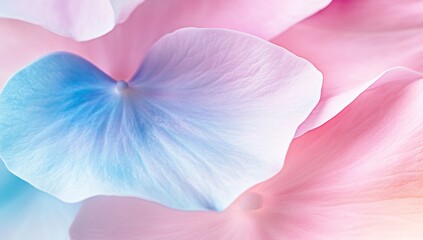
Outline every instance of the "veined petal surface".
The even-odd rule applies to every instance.
[[[266,39],[271,39],[294,24],[325,7],[331,0],[299,0],[295,1],[287,0],[183,0],[147,0],[138,6],[128,18],[107,34],[99,38],[83,42],[77,42],[50,32],[38,26],[24,22],[10,19],[0,19],[0,56],[0,83],[1,87],[16,72],[26,65],[43,56],[55,51],[64,51],[73,53],[83,57],[92,62],[109,75],[116,79],[130,79],[138,69],[147,52],[154,43],[163,36],[178,29],[188,27],[215,28],[224,28],[248,33]],[[132,6],[137,0],[125,0],[126,4],[118,6]],[[96,1],[84,1],[85,4],[94,4]],[[74,0],[67,4],[74,4],[81,1]],[[87,11],[93,11],[93,7]]]
[[[96,195],[116,195],[135,196],[155,201],[174,208],[189,210],[213,209],[220,210],[225,208],[246,189],[276,174],[282,166],[287,149],[297,128],[306,118],[320,98],[321,74],[308,62],[277,46],[253,36],[227,30],[190,28],[181,30],[164,37],[153,46],[136,75],[128,82],[114,80],[85,60],[74,55],[60,53],[43,58],[13,76],[0,95],[0,154],[11,171],[37,187],[66,201],[74,202]]]
[[[334,240],[345,239],[349,240],[400,239],[415,240],[423,238],[423,167],[422,130],[423,114],[420,110],[423,106],[423,75],[406,69],[395,69],[384,74],[380,79],[335,117],[322,126],[295,139],[290,146],[285,166],[277,176],[250,189],[222,213],[206,212],[188,212],[178,211],[134,198],[100,197],[87,200],[81,208],[70,230],[72,240],[152,239],[159,240],[175,239],[186,240],[195,239],[246,240],[267,239]]]

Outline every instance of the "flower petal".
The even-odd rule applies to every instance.
[[[289,151],[285,168],[277,178],[252,190],[267,193],[273,190],[274,194],[271,201],[279,201],[281,205],[290,205],[294,208],[304,210],[299,213],[302,223],[301,230],[316,236],[310,239],[419,239],[423,237],[421,226],[423,222],[423,191],[423,159],[421,155],[420,139],[423,116],[419,110],[423,105],[423,99],[420,93],[423,89],[423,74],[399,68],[387,72],[374,84],[339,114],[324,125],[308,133],[294,141]],[[277,183],[285,182],[284,187],[276,190]],[[279,208],[283,212],[287,209]]]
[[[320,95],[321,75],[310,63],[281,48],[253,36],[227,30],[207,29],[184,29],[162,38],[150,51],[139,71],[129,83],[114,81],[85,60],[70,54],[56,54],[40,60],[18,73],[9,81],[0,97],[0,154],[11,171],[41,189],[67,201],[78,201],[94,195],[129,195],[155,201],[176,208],[193,210],[204,209],[224,209],[240,194],[251,186],[276,174],[282,166],[286,151],[299,124],[304,121],[318,101]]]
[[[423,17],[422,10],[423,2],[418,0],[395,0],[389,1],[379,0],[353,1],[335,0],[327,8],[284,33],[273,41],[279,45],[311,61],[318,69],[322,71],[325,79],[322,92],[322,100],[307,121],[302,125],[297,133],[298,136],[309,130],[319,126],[334,116],[349,104],[364,90],[379,78],[387,69],[397,66],[402,66],[418,71],[423,71],[421,60],[423,56]]]
[[[166,18],[174,18],[177,13],[177,19],[182,22],[191,21],[194,26],[205,26],[217,28],[227,28],[245,32],[267,39],[274,37],[295,24],[327,6],[332,0],[300,0],[296,1],[284,0],[234,0],[230,1],[224,0],[206,1],[188,0],[184,0],[177,2],[169,0],[157,1],[160,6],[164,7],[167,14]],[[147,2],[153,9],[157,9],[153,2]],[[170,12],[177,8],[179,12]],[[165,13],[162,11],[155,11],[161,13]]]
[[[68,51],[83,57],[94,63],[101,69],[116,79],[129,79],[136,71],[149,48],[162,36],[183,27],[213,27],[226,28],[245,32],[268,39],[274,37],[284,30],[324,7],[331,0],[299,0],[295,1],[285,0],[233,0],[229,1],[225,0],[202,1],[194,0],[149,0],[138,6],[126,21],[116,26],[114,30],[102,37],[88,42],[77,42],[58,36],[33,25],[18,21],[6,19],[0,19],[0,67],[0,87],[17,71],[34,60],[54,51]],[[138,1],[125,0],[126,4],[118,6],[131,6]],[[84,1],[84,4],[95,4],[94,0]],[[76,4],[82,1],[72,0],[67,4]],[[124,7],[120,12],[129,13]],[[86,11],[92,11],[97,8],[90,8]],[[91,26],[82,21],[85,27]],[[101,24],[96,19],[95,24]]]
[[[1,239],[10,240],[35,239],[34,238],[46,240],[64,240],[68,239],[68,230],[79,208],[79,204],[66,204],[52,197],[47,194],[37,190],[25,182],[16,177],[7,171],[2,162],[0,160],[0,227]]]
[[[109,0],[95,0],[87,1],[75,0],[71,1],[51,0],[32,0],[29,8],[27,0],[3,0],[0,9],[0,17],[7,18],[18,19],[42,26],[51,31],[63,36],[70,37],[79,40],[88,40],[102,35],[112,30],[115,25],[128,17],[130,12],[144,0],[127,0],[123,1]]]
[[[273,178],[250,189],[225,211],[221,213],[181,212],[136,199],[111,197],[93,198],[84,203],[73,224],[70,232],[72,240],[151,239],[161,240],[170,239],[211,239],[234,240],[275,239],[328,240],[345,239],[349,240],[376,239],[423,239],[423,163],[421,142],[423,115],[420,110],[423,106],[423,75],[403,69],[397,69],[387,73],[339,114],[321,127],[309,132],[294,140],[290,147],[285,165],[281,172]]]
[[[266,0],[262,1],[250,0],[237,0],[228,2],[224,0],[207,1],[187,0],[178,1],[168,0],[155,0],[149,2],[146,8],[150,8],[148,12],[143,13],[142,20],[149,24],[154,24],[155,15],[160,15],[164,10],[169,13],[159,24],[169,25],[173,24],[170,19],[176,18],[183,22],[187,19],[194,24],[206,20],[210,27],[220,27],[224,26],[233,29],[243,28],[247,32],[253,31],[260,35],[275,35],[324,7],[328,4],[331,0],[303,0],[294,2],[287,0]],[[69,1],[53,0],[32,0],[30,8],[26,0],[1,0],[0,17],[18,19],[42,26],[51,31],[63,36],[72,37],[77,40],[89,40],[107,33],[118,23],[124,22],[135,8],[145,0],[92,0],[88,1],[78,0]],[[144,31],[143,35],[148,35]]]

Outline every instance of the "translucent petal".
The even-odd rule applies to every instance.
[[[331,0],[299,0],[295,1],[287,0],[212,0],[149,0],[139,5],[130,16],[112,30],[108,34],[90,41],[78,42],[59,36],[34,25],[25,22],[8,19],[0,19],[0,67],[0,87],[16,72],[34,60],[54,51],[64,51],[73,53],[86,58],[115,79],[130,79],[137,70],[140,63],[152,45],[164,35],[184,27],[225,28],[253,34],[269,40],[291,26],[326,6]],[[121,2],[120,7],[130,7],[140,0],[113,0],[112,2]],[[85,21],[81,21],[83,25],[79,30],[91,26]],[[86,4],[95,4],[96,0],[82,1]],[[65,1],[69,4],[81,2],[80,0]],[[103,25],[106,20],[98,22],[96,17],[95,22]],[[0,3],[4,1],[15,2],[15,0],[0,0]],[[90,8],[86,10],[92,12],[95,8]],[[32,10],[24,7],[25,12]],[[88,18],[95,15],[87,14]],[[62,31],[67,29],[60,27]],[[58,23],[54,21],[48,23]]]
[[[154,239],[159,240],[175,239],[182,240],[200,239],[209,240],[299,239],[304,240],[328,240],[423,239],[423,156],[422,139],[423,75],[404,69],[398,69],[388,72],[335,117],[322,126],[295,139],[290,146],[284,168],[275,177],[252,188],[242,195],[224,212],[192,212],[178,211],[134,198],[110,197],[99,197],[90,199],[85,202],[72,225],[70,232],[72,240]]]
[[[296,1],[284,0],[234,0],[230,1],[222,0],[207,1],[203,0],[181,0],[177,1],[169,0],[151,0],[141,5],[138,16],[137,29],[127,38],[131,38],[135,35],[141,34],[145,36],[150,34],[149,28],[158,33],[167,28],[178,29],[173,25],[192,26],[225,27],[250,33],[255,33],[263,37],[272,37],[323,8],[328,4],[331,0],[300,0]],[[123,23],[129,16],[144,0],[92,0],[88,1],[80,0],[65,1],[59,0],[31,0],[31,4],[24,0],[0,0],[0,17],[16,19],[39,25],[57,34],[83,41],[99,37],[109,32],[119,23]],[[149,25],[145,30],[142,25]]]
[[[389,69],[396,67],[406,67],[413,70],[423,72],[423,66],[421,60],[423,56],[423,16],[422,12],[423,2],[419,0],[392,0],[388,1],[380,0],[352,1],[335,0],[326,9],[296,25],[272,41],[313,63],[323,74],[325,78],[322,91],[322,98],[318,105],[306,122],[298,129],[297,136],[321,125],[336,115]]]
[[[130,82],[115,81],[81,58],[68,54],[55,54],[42,59],[19,72],[9,81],[0,97],[0,153],[9,169],[19,176],[38,187],[66,201],[78,201],[94,195],[129,195],[155,201],[176,208],[193,210],[204,209],[224,209],[241,193],[251,186],[276,174],[282,167],[286,151],[299,124],[304,121],[319,99],[322,76],[311,64],[283,49],[253,36],[225,30],[207,29],[184,29],[164,37],[152,48],[135,77]]]
[[[42,26],[47,29],[60,35],[73,38],[79,40],[89,40],[102,35],[110,31],[118,23],[126,19],[129,15],[143,0],[92,0],[88,1],[78,0],[67,1],[55,0],[33,0],[29,3],[24,0],[0,0],[0,17],[7,18],[18,19]]]

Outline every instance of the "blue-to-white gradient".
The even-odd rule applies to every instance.
[[[298,126],[308,115],[320,97],[321,75],[311,64],[281,48],[253,36],[225,30],[205,29],[184,29],[162,38],[150,51],[137,74],[127,83],[113,80],[86,60],[71,54],[61,53],[50,55],[25,68],[10,79],[0,96],[0,155],[10,170],[35,186],[66,201],[75,202],[96,195],[119,195],[134,196],[158,202],[170,207],[187,210],[224,209],[247,188],[276,174],[282,166],[288,146]]]
[[[79,204],[73,204],[65,203],[49,195],[34,188],[30,185],[12,174],[7,170],[0,160],[0,240],[21,240],[25,239],[56,240],[64,240],[69,239],[68,234],[68,230],[79,208]]]

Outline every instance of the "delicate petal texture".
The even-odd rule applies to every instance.
[[[8,79],[19,70],[36,59],[50,52],[65,49],[71,52],[81,52],[83,48],[80,44],[69,39],[64,38],[49,32],[37,26],[15,20],[5,19],[0,19],[0,30],[1,34],[0,41],[0,88],[2,88]]]
[[[160,15],[164,12],[171,13],[162,20],[162,22],[156,22],[161,25],[171,25],[174,18],[179,19],[183,22],[187,17],[192,24],[207,21],[210,27],[225,27],[252,32],[266,36],[274,36],[296,23],[324,7],[328,4],[331,0],[301,0],[297,1],[283,0],[265,0],[261,1],[251,0],[235,0],[231,1],[221,0],[183,0],[179,1],[169,0],[150,0],[145,8],[150,12],[145,12],[140,24],[154,25],[155,15]],[[30,4],[25,0],[0,0],[0,17],[17,19],[40,25],[51,31],[61,35],[79,40],[89,40],[100,36],[112,30],[115,25],[124,21],[135,8],[145,0],[92,0],[88,1],[80,0],[65,1],[59,0],[32,0]],[[149,34],[143,31],[144,35]]]
[[[277,176],[249,190],[224,212],[216,213],[179,212],[144,201],[128,198],[93,198],[84,203],[71,228],[71,240],[152,239],[158,240],[177,239],[181,240],[200,239],[241,240],[272,239],[326,240],[423,239],[423,149],[421,145],[423,133],[423,94],[423,75],[402,69],[398,69],[387,73],[375,84],[339,114],[324,125],[294,140],[288,152],[287,160],[283,169]]]
[[[146,0],[109,0],[112,5],[115,12],[116,18],[116,23],[123,23],[135,9],[136,7],[145,1]]]
[[[59,0],[33,0],[29,3],[25,0],[0,0],[0,17],[17,19],[40,25],[51,31],[66,37],[72,37],[78,40],[88,40],[102,35],[112,30],[115,24],[124,20],[128,17],[130,12],[144,0],[92,0],[88,1],[80,0],[65,1]]]
[[[263,38],[269,38],[273,37],[328,5],[332,0],[300,0],[296,1],[286,0],[234,0],[230,1],[224,0],[184,0],[177,2],[170,0],[165,0],[157,1],[161,5],[164,10],[157,12],[162,13],[167,12],[167,18],[176,19],[185,22],[188,20],[195,26],[199,26],[206,25],[210,27],[223,28],[229,28],[257,35]],[[146,3],[153,9],[157,9],[153,2],[155,0]],[[180,10],[177,12],[171,12],[176,9]],[[161,23],[162,24],[169,24],[169,22]]]
[[[129,83],[121,81],[117,83],[85,60],[70,54],[57,54],[41,59],[15,75],[8,83],[0,96],[0,154],[10,170],[37,187],[67,201],[78,201],[91,196],[107,194],[136,196],[156,201],[171,207],[185,209],[224,209],[247,188],[276,174],[282,166],[286,151],[299,124],[303,122],[317,103],[320,96],[321,74],[308,62],[275,45],[250,35],[226,30],[192,28],[178,31],[162,38],[150,51],[139,71]]]
[[[407,67],[417,71],[423,71],[423,16],[422,12],[423,6],[423,1],[417,0],[377,0],[355,1],[335,0],[324,10],[292,28],[273,41],[279,45],[311,61],[324,75],[324,82],[321,101],[310,117],[299,129],[297,136],[324,123],[335,115],[352,101],[365,89],[375,81],[381,73],[389,68],[397,66]]]
[[[17,71],[34,60],[54,51],[68,51],[84,57],[94,63],[101,69],[116,79],[129,79],[136,71],[145,54],[154,42],[164,35],[180,28],[193,26],[200,27],[212,27],[227,28],[249,33],[267,39],[274,37],[287,28],[322,8],[331,1],[327,0],[298,0],[294,1],[288,0],[212,0],[147,0],[136,9],[125,22],[119,25],[112,31],[103,37],[87,42],[78,43],[51,33],[39,27],[18,21],[4,19],[0,19],[0,56],[8,56],[0,58],[0,86]],[[130,6],[137,1],[126,0],[124,5],[118,6]],[[95,4],[94,0],[84,1],[84,4]],[[83,1],[73,0],[67,4],[73,4]],[[93,7],[87,11],[93,11]]]
[[[68,230],[80,205],[64,203],[34,188],[20,179],[8,172],[0,160],[0,235],[2,240],[42,239],[43,240],[64,240],[68,239]]]

